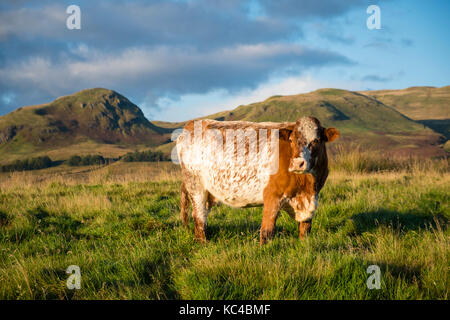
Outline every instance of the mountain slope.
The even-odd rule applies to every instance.
[[[357,92],[335,89],[321,89],[310,93],[287,96],[275,96],[260,102],[238,107],[234,110],[221,112],[204,117],[205,118],[227,121],[227,120],[266,121],[294,121],[302,116],[316,116],[324,126],[333,126],[339,128],[342,134],[338,144],[353,142],[359,144],[366,149],[372,149],[386,154],[431,156],[444,155],[445,152],[440,145],[445,142],[442,136],[421,124],[410,119],[393,108],[370,96]],[[158,125],[170,128],[181,127],[183,123],[172,125],[170,123],[158,122]]]
[[[388,90],[366,91],[362,93],[370,96],[394,108],[417,122],[421,123],[446,137],[448,141],[450,138],[450,86],[440,87],[441,88],[429,87],[413,87],[401,90]]]
[[[412,87],[401,90],[385,90],[363,91],[361,93],[372,97],[392,107],[408,117],[415,120],[428,120],[432,119],[437,120],[450,119],[450,86],[440,87],[441,88],[429,87]]]
[[[72,95],[61,97],[50,103],[46,104],[20,108],[0,118],[0,155],[2,161],[23,157],[24,155],[45,153],[49,154],[62,153],[66,159],[71,154],[93,152],[108,156],[116,156],[128,148],[135,145],[154,146],[163,143],[166,139],[163,135],[163,130],[149,122],[139,108],[123,96],[111,90],[96,88],[81,91]]]

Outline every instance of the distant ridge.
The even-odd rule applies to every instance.
[[[424,123],[411,119],[410,114],[404,114],[400,110],[405,110],[397,104],[394,108],[387,97],[394,96],[398,92],[400,96],[405,92],[409,92],[408,98],[414,101],[414,94],[418,94],[418,100],[424,113],[431,107],[435,116],[445,118],[445,110],[450,104],[449,86],[441,88],[430,88],[418,87],[401,90],[392,90],[388,93],[384,92],[370,91],[360,92],[329,88],[320,89],[309,93],[285,96],[278,95],[270,97],[263,101],[246,105],[242,105],[232,110],[220,112],[200,118],[214,119],[223,121],[234,120],[240,120],[260,122],[265,121],[294,121],[302,116],[308,115],[317,117],[325,126],[333,126],[339,128],[343,135],[336,145],[351,143],[358,144],[363,148],[387,154],[403,156],[444,156],[448,154],[443,147],[446,141],[446,135],[436,128],[432,128],[428,122]],[[172,129],[184,126],[184,122],[174,123],[164,122],[153,122],[159,126]],[[429,105],[426,100],[420,98],[423,92],[427,90],[434,104]],[[168,151],[169,147],[160,147],[161,150]],[[379,96],[386,97],[379,100]]]
[[[450,119],[450,86],[438,87],[440,88],[423,86],[425,87],[416,86],[400,90],[386,90],[360,91],[364,94],[373,97],[387,105],[389,105],[410,118],[416,120],[437,120]]]
[[[276,95],[260,102],[239,106],[232,110],[216,113],[199,119],[262,121],[294,121],[302,116],[315,116],[326,126],[333,126],[340,129],[341,137],[334,146],[341,144],[359,144],[362,148],[389,155],[431,157],[438,156],[448,156],[449,124],[450,86],[440,88],[426,87],[413,87],[401,90],[356,91],[328,88],[320,89],[309,93],[285,96]],[[20,108],[0,118],[0,163],[34,156],[49,155],[54,160],[66,160],[72,155],[98,154],[107,157],[118,157],[130,151],[153,148],[169,154],[174,146],[170,141],[170,134],[174,129],[182,127],[186,122],[175,123],[160,121],[149,122],[146,118],[140,108],[115,91],[101,88],[81,90],[71,95],[61,97],[50,103]]]

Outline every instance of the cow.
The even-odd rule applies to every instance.
[[[219,203],[238,208],[263,206],[263,216],[260,231],[260,244],[262,245],[272,238],[279,211],[284,210],[299,223],[299,236],[302,240],[310,231],[313,217],[317,207],[317,198],[329,174],[326,144],[339,138],[339,131],[335,128],[324,128],[315,117],[302,117],[295,122],[286,122],[282,123],[268,122],[258,123],[243,121],[192,120],[185,125],[183,132],[176,140],[176,150],[182,173],[180,212],[182,223],[188,226],[188,209],[191,202],[195,238],[201,242],[206,242],[207,217],[211,207]],[[266,142],[255,147],[255,142]],[[239,152],[243,158],[238,161]]]

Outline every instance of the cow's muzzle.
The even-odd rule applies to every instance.
[[[289,167],[289,171],[292,172],[301,174],[302,173],[307,173],[309,169],[309,163],[303,158],[293,158],[291,162]]]

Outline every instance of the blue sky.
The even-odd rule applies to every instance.
[[[398,89],[418,85],[441,86],[450,85],[450,68],[447,60],[450,52],[448,12],[450,8],[450,1],[386,0],[375,1],[359,0],[223,0],[147,1],[140,0],[78,1],[12,1],[0,3],[0,116],[22,106],[44,103],[86,88],[103,87],[116,90],[141,107],[150,120],[180,121],[233,108],[239,105],[263,100],[272,95],[302,93],[325,87],[333,87],[354,90],[381,89]],[[81,30],[66,29],[66,7],[73,3],[81,8]],[[366,27],[367,7],[372,4],[379,5],[381,12],[381,29],[370,30]]]

